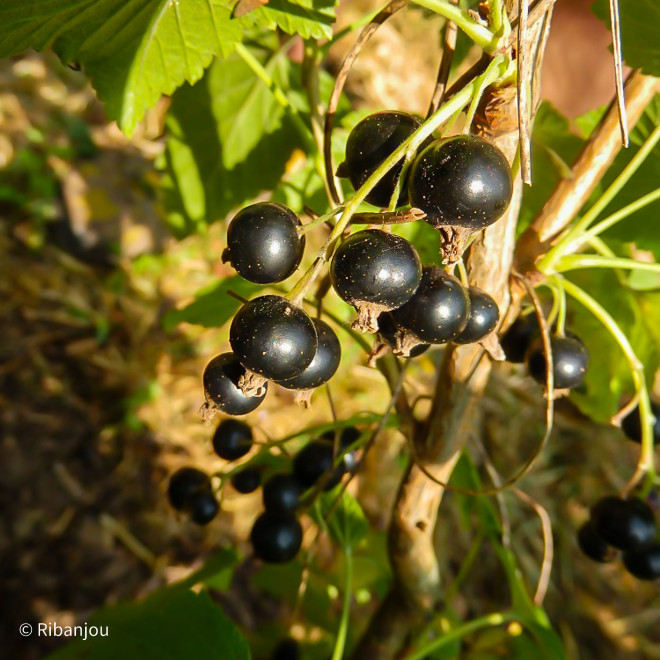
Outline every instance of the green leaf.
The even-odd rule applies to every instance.
[[[170,310],[164,315],[163,324],[165,330],[169,332],[180,323],[184,322],[209,327],[221,327],[233,316],[241,304],[238,300],[227,293],[230,289],[242,297],[248,298],[261,287],[236,275],[225,279],[201,290],[197,294],[194,301],[180,310]]]
[[[102,609],[90,618],[87,626],[107,627],[107,637],[90,637],[86,640],[79,639],[50,656],[48,660],[116,660],[120,658],[139,658],[143,660],[180,660],[185,657],[197,660],[250,660],[250,654],[246,641],[204,590],[196,594],[190,591],[176,588],[165,588],[154,593],[141,602],[120,604]]]
[[[655,0],[619,0],[623,58],[626,64],[633,68],[639,68],[646,74],[656,76],[660,75],[660,41],[658,29],[660,22],[660,4]],[[594,13],[610,27],[609,0],[597,0],[592,7]]]
[[[298,34],[305,39],[331,39],[333,35],[332,26],[336,20],[335,8],[336,4],[335,0],[270,0],[267,5],[251,12],[244,17],[253,20],[256,25],[272,29],[278,27],[288,34]]]
[[[233,548],[226,548],[221,550],[207,560],[201,568],[193,573],[188,577],[172,586],[171,588],[180,588],[189,589],[198,584],[204,584],[212,587],[217,590],[224,590],[228,588],[233,575],[234,569],[240,560],[240,556]]]
[[[347,552],[353,551],[369,532],[369,524],[360,505],[355,498],[346,492],[341,495],[340,501],[336,504],[327,522],[327,528],[332,539]],[[336,493],[329,492],[322,494],[319,498],[319,513],[325,519],[337,497]]]

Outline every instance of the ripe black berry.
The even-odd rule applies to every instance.
[[[200,525],[206,525],[216,516],[219,510],[218,504],[213,494],[210,490],[198,490],[191,495],[188,503],[187,508],[193,521]]]
[[[168,486],[168,498],[172,507],[180,511],[186,508],[192,494],[197,491],[202,490],[210,490],[210,484],[209,477],[203,472],[197,469],[189,467],[185,467],[176,471],[170,478]]]
[[[273,283],[282,281],[291,275],[299,265],[303,255],[306,238],[297,231],[303,226],[296,214],[284,205],[271,202],[261,202],[246,207],[237,213],[230,224],[227,234],[228,246],[222,256],[224,262],[228,261],[245,280],[261,284]]]
[[[479,341],[485,337],[495,329],[499,320],[499,309],[494,299],[487,293],[476,287],[470,287],[468,291],[470,302],[470,309],[466,325],[464,329],[454,340],[455,343],[466,344]]]
[[[636,407],[622,421],[621,427],[627,437],[635,442],[640,443],[642,435],[641,422],[638,406]],[[660,443],[660,406],[654,402],[651,402],[651,411],[655,419],[653,426],[653,436],[654,444]]]
[[[458,280],[437,266],[425,266],[418,290],[408,303],[393,312],[393,316],[396,324],[413,334],[421,343],[438,344],[451,340],[458,336],[466,327],[469,311],[469,297],[466,290]]]
[[[589,521],[582,526],[578,532],[577,538],[579,546],[584,555],[597,562],[605,563],[610,561],[615,558],[615,553],[598,533],[592,521]]]
[[[560,336],[554,335],[549,338],[552,352],[554,384],[555,389],[574,388],[582,383],[587,369],[589,356],[586,347],[578,338],[570,336]],[[530,375],[538,382],[542,384],[546,383],[546,361],[542,338],[538,338],[529,347],[526,358]]]
[[[253,493],[261,484],[261,473],[259,469],[250,467],[246,467],[232,476],[230,481],[235,490],[243,494]]]
[[[268,563],[285,563],[294,558],[299,550],[302,542],[302,529],[297,519],[291,515],[283,515],[265,512],[259,516],[255,522],[251,532],[250,539],[256,556]]]
[[[598,533],[609,545],[624,551],[633,550],[644,546],[652,541],[656,532],[655,516],[646,503],[638,499],[623,500],[617,497],[607,497],[600,500],[592,510],[591,518]]]
[[[399,354],[399,350],[397,347],[397,335],[398,329],[391,312],[384,312],[379,315],[378,320],[378,332],[383,341],[390,347],[395,354]],[[403,357],[414,358],[424,353],[430,348],[430,344],[424,343],[419,343],[411,348],[408,355]]]
[[[518,317],[500,338],[500,343],[505,354],[507,361],[513,363],[523,363],[530,344],[539,334],[539,327],[538,322],[534,314],[527,315]]]
[[[273,475],[264,483],[263,490],[263,500],[265,510],[270,513],[281,514],[293,514],[299,505],[302,492],[302,487],[293,475],[282,473]]]
[[[232,419],[224,419],[217,427],[212,440],[214,450],[217,455],[222,458],[229,461],[236,460],[246,455],[251,449],[253,440],[251,428],[246,424],[240,421]]]
[[[350,133],[347,141],[345,166],[351,183],[355,189],[359,189],[384,160],[421,125],[417,118],[404,112],[387,111],[373,114],[360,121]],[[402,160],[385,175],[366,197],[366,201],[378,207],[388,207],[403,166]],[[398,205],[407,204],[408,194],[404,185],[398,200]]]
[[[279,642],[279,643],[272,652],[271,660],[300,660],[300,648],[298,643],[292,638],[287,638]]]
[[[279,385],[291,390],[306,390],[318,387],[329,381],[336,371],[339,365],[341,356],[341,345],[334,331],[323,321],[319,319],[313,319],[318,339],[318,344],[316,352],[311,362],[299,375],[287,380],[277,381]]]
[[[302,487],[306,489],[314,486],[319,479],[331,470],[333,470],[325,485],[324,490],[330,490],[339,483],[345,471],[345,465],[343,461],[333,469],[334,461],[333,443],[324,440],[318,440],[310,442],[298,452],[293,461],[293,469],[295,477]]]
[[[495,146],[482,138],[466,135],[434,141],[419,154],[411,166],[408,184],[410,203],[427,214],[426,221],[435,226],[461,226],[476,230],[486,227],[496,221],[506,210],[511,199],[513,186],[510,166],[504,154]]]
[[[655,542],[643,548],[629,551],[624,553],[623,558],[623,563],[630,574],[639,579],[644,580],[655,580],[660,578],[660,543]]]
[[[346,451],[361,437],[361,433],[356,427],[352,426],[344,428],[341,432],[339,439],[339,443],[340,451]],[[355,450],[343,454],[343,461],[346,469],[350,471],[356,467],[358,462]],[[335,435],[335,431],[331,430],[322,434],[321,439],[330,442],[334,447]]]
[[[381,312],[396,309],[408,301],[414,294],[419,284],[421,275],[421,266],[419,258],[413,246],[406,240],[396,235],[373,229],[357,232],[351,235],[340,245],[335,253],[330,270],[332,284],[340,297],[357,309],[360,319],[353,325],[362,331],[373,332],[377,331],[377,317]]]
[[[247,397],[238,386],[240,378],[245,374],[245,370],[233,353],[227,352],[214,357],[206,367],[203,376],[203,382],[205,395],[208,406],[216,408],[229,415],[241,415],[246,414],[256,409],[264,399],[265,392],[259,396]]]
[[[235,354],[243,366],[267,379],[282,380],[292,378],[303,372],[313,359],[317,349],[317,337],[315,327],[310,317],[300,308],[293,305],[281,296],[267,295],[259,297],[244,304],[233,319],[230,330],[230,343]]]

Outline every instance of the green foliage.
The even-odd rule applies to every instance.
[[[369,524],[357,500],[346,492],[342,493],[339,502],[334,504],[338,494],[330,492],[321,494],[318,503],[318,518],[326,519],[327,529],[333,541],[347,552],[352,552],[366,536],[369,530]]]

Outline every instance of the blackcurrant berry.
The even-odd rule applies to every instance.
[[[231,483],[235,490],[243,494],[253,493],[261,484],[261,471],[257,468],[247,467],[242,470],[234,474],[230,479]]]
[[[271,660],[300,660],[300,648],[298,642],[291,638],[286,638],[278,643],[272,653]]]
[[[304,371],[314,358],[318,345],[315,327],[310,317],[300,308],[293,305],[283,297],[274,295],[267,295],[259,297],[244,304],[233,319],[230,330],[230,343],[235,354],[243,366],[267,379],[284,380],[295,377]]]
[[[319,319],[313,319],[318,341],[317,350],[311,362],[299,375],[287,380],[277,381],[279,385],[291,390],[306,390],[318,387],[329,381],[336,371],[339,365],[341,356],[341,346],[339,340],[333,330],[323,321]]]
[[[218,504],[213,494],[210,490],[199,490],[192,494],[188,502],[187,508],[193,521],[200,525],[206,525],[216,516],[219,510]]]
[[[518,317],[514,322],[504,333],[500,338],[500,343],[505,355],[507,361],[513,363],[523,363],[530,344],[540,333],[538,322],[534,314],[527,315]]]
[[[384,312],[379,315],[378,320],[378,332],[383,341],[397,354],[397,333],[398,329],[391,312]],[[420,343],[411,348],[408,355],[403,357],[414,358],[424,353],[430,348],[430,344]]]
[[[629,573],[640,580],[655,580],[660,578],[660,543],[655,542],[643,548],[625,552],[623,556],[623,563]]]
[[[579,546],[584,555],[597,562],[605,563],[614,559],[616,553],[612,549],[602,538],[598,533],[593,522],[589,521],[582,526],[578,532],[577,538]]]
[[[324,490],[330,490],[340,482],[345,470],[345,465],[343,461],[333,469],[334,461],[334,453],[333,444],[325,440],[318,440],[310,442],[297,453],[293,461],[293,469],[295,477],[302,487],[306,489],[311,488],[327,473],[332,471],[325,484]]]
[[[455,343],[462,344],[466,344],[479,341],[485,337],[495,329],[499,320],[499,309],[494,299],[487,293],[476,287],[470,287],[468,291],[470,302],[470,309],[466,326],[454,340]]]
[[[208,405],[230,415],[241,415],[246,414],[256,409],[264,399],[265,392],[259,396],[247,397],[238,386],[240,378],[245,374],[245,370],[233,353],[227,352],[214,357],[206,367],[203,376],[203,382],[205,395]]]
[[[168,486],[168,498],[172,507],[180,511],[186,508],[192,494],[201,490],[210,490],[210,481],[208,476],[203,472],[197,469],[189,467],[185,467],[176,471],[170,478]]]
[[[354,426],[343,428],[340,435],[340,451],[344,451],[350,448],[361,436],[361,432]],[[356,451],[354,450],[343,454],[343,461],[346,469],[350,471],[354,469],[358,464]],[[330,442],[334,447],[335,436],[335,432],[331,430],[322,434],[321,439]]]
[[[237,213],[229,226],[227,234],[228,246],[222,256],[224,263],[228,261],[245,280],[260,284],[265,284],[283,281],[293,273],[299,265],[303,255],[305,244],[305,236],[298,233],[302,225],[296,214],[284,205],[271,202],[260,202],[246,207]]]
[[[300,484],[293,475],[281,473],[273,475],[264,483],[263,490],[263,497],[264,507],[267,512],[278,514],[293,514],[300,504],[300,497],[303,491]]]
[[[574,388],[582,383],[587,369],[589,357],[587,349],[577,337],[552,335],[550,339],[550,345],[552,350],[554,385],[556,389]],[[530,375],[539,383],[546,384],[546,361],[543,342],[542,338],[538,338],[529,347],[526,358]]]
[[[621,428],[627,437],[635,442],[640,443],[642,435],[641,422],[638,406],[636,407],[622,420]],[[653,426],[653,436],[654,444],[660,443],[660,405],[651,401],[651,411],[655,419]]]
[[[506,211],[511,199],[513,188],[511,170],[505,155],[494,145],[480,137],[464,135],[434,141],[417,156],[411,165],[408,186],[411,205],[425,212],[429,223],[435,226],[461,226],[476,230],[483,228],[493,223]]]
[[[331,264],[330,273],[333,286],[340,297],[357,309],[360,319],[353,325],[362,331],[373,332],[377,330],[377,317],[381,312],[396,309],[408,301],[414,294],[419,284],[421,275],[421,266],[419,258],[413,246],[406,240],[396,235],[374,229],[356,232],[348,237],[337,249]]]
[[[425,266],[418,290],[408,303],[393,312],[393,316],[396,324],[411,333],[421,342],[432,344],[444,343],[456,337],[465,329],[469,313],[469,297],[467,291],[457,279],[445,272],[443,268],[436,266]]]
[[[603,540],[613,547],[626,551],[639,548],[651,542],[655,536],[656,530],[655,518],[653,513],[646,503],[639,499],[624,500],[617,497],[607,497],[600,500],[592,510],[591,518],[596,530]]]
[[[253,441],[252,430],[248,425],[240,421],[232,419],[224,419],[217,427],[212,440],[214,451],[219,457],[229,461],[234,461],[244,456],[250,451]]]
[[[350,133],[347,141],[345,167],[351,183],[357,191],[371,175],[395,149],[411,135],[421,124],[417,118],[405,112],[388,111],[373,114],[360,121]],[[403,158],[379,182],[366,197],[366,201],[378,207],[388,207],[403,167]],[[397,205],[406,204],[408,197],[406,186],[402,187]]]
[[[251,532],[250,539],[256,556],[268,563],[284,563],[293,559],[299,551],[302,541],[302,528],[297,519],[293,516],[265,512],[259,516],[255,522]]]

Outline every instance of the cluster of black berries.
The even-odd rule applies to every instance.
[[[586,556],[597,562],[609,562],[617,557],[619,550],[623,553],[623,564],[629,573],[640,580],[654,580],[660,578],[660,544],[656,539],[657,530],[654,513],[646,503],[636,498],[626,500],[616,497],[604,497],[592,508],[590,520],[581,527],[577,536],[579,547]]]

